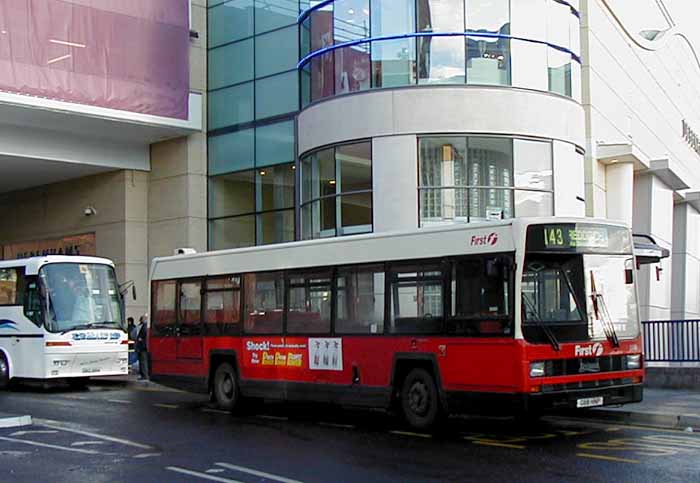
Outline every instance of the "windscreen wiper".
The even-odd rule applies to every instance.
[[[95,329],[104,328],[108,329],[113,327],[104,323],[85,323],[87,324],[82,324],[74,326],[63,331],[62,331],[60,335],[63,335],[69,332],[79,330]]]
[[[560,351],[560,346],[558,341],[554,334],[551,330],[544,322],[540,317],[537,309],[532,301],[528,299],[525,293],[521,293],[523,302],[527,305],[530,312],[533,320],[538,328],[543,332],[550,343],[552,347],[556,352]]]
[[[611,342],[614,347],[619,347],[619,340],[613,323],[602,293],[597,292],[593,270],[590,271],[591,289],[591,296],[594,312],[596,319],[601,321],[606,338]]]

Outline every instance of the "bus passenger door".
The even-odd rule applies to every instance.
[[[152,288],[152,324],[148,348],[152,363],[152,372],[157,373],[170,373],[174,369],[170,366],[176,359],[177,330],[176,303],[176,283],[173,279],[163,281],[154,281]]]
[[[179,299],[178,297],[178,323],[176,331],[177,336],[176,351],[176,360],[198,361],[201,362],[203,355],[202,310],[202,280],[179,281],[178,286]]]

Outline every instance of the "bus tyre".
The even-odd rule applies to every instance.
[[[415,368],[409,372],[403,383],[401,393],[401,404],[404,416],[409,425],[416,429],[423,430],[429,429],[438,422],[442,414],[437,388],[434,379],[428,371],[420,368]]]
[[[89,378],[87,377],[77,377],[73,378],[66,379],[68,384],[71,389],[80,390],[84,389],[88,386]]]
[[[230,363],[224,362],[217,367],[214,378],[213,389],[214,396],[220,409],[233,412],[239,404],[240,398],[237,377],[234,369]]]
[[[0,353],[0,390],[8,389],[9,384],[9,365],[6,358],[4,354]]]

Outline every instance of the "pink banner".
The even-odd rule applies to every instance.
[[[0,0],[0,91],[29,95],[75,103],[187,120],[189,87],[189,0]]]

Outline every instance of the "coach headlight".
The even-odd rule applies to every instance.
[[[627,369],[633,370],[634,369],[640,369],[641,367],[641,354],[636,354],[632,355],[627,355]]]
[[[539,362],[534,362],[530,363],[530,377],[541,377],[545,376],[545,362],[541,361]]]

